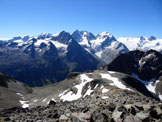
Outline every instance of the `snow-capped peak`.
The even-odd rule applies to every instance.
[[[51,35],[55,37],[59,36],[60,32],[58,33],[57,33]]]
[[[96,38],[95,37],[91,32],[85,31],[81,31],[77,30],[75,31],[71,34],[74,39],[79,42],[87,40],[89,41]]]
[[[106,31],[102,32],[101,32],[96,36],[100,38],[110,37],[111,39],[112,35],[113,34],[111,34]]]
[[[48,38],[51,38],[53,36],[51,35],[53,34],[44,32],[39,35],[35,37],[37,38],[40,39]]]
[[[157,39],[153,36],[149,36],[151,37],[134,37],[136,38],[130,37],[122,37],[118,38],[118,41],[121,42],[126,45],[129,49],[130,50],[135,50],[137,49],[145,51],[152,49],[159,51],[159,52],[162,51],[161,46],[162,48],[162,39]]]
[[[70,35],[79,43],[79,44],[85,47],[90,47],[91,46],[90,41],[96,39],[96,38],[91,32],[85,31],[81,31],[77,30],[75,31]]]

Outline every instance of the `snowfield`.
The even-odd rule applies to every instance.
[[[141,50],[146,51],[151,49],[159,51],[162,51],[162,39],[157,39],[154,37],[153,36],[151,40],[151,37],[138,37],[134,38],[130,37],[121,37],[117,39],[118,41],[126,45],[130,51],[138,49],[139,50]]]
[[[134,90],[130,90],[132,89],[126,87],[125,85],[121,83],[119,79],[115,77],[113,77],[109,74],[102,74],[101,72],[100,76],[101,74],[101,77],[112,81],[114,83],[110,83],[110,85],[115,86],[122,89],[133,91]]]

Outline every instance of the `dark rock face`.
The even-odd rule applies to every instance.
[[[50,99],[49,105],[55,105],[57,103],[55,101],[51,100]]]
[[[140,51],[132,51],[125,54],[123,54],[119,55],[116,59],[111,62],[111,63],[104,67],[104,69],[112,71],[115,71],[125,73],[131,75],[134,73],[138,75],[142,80],[148,81],[154,78],[157,79],[161,76],[162,66],[161,61],[162,63],[162,54],[156,51],[152,50],[146,52],[145,53]]]
[[[66,59],[67,63],[74,63],[75,67],[75,68],[72,69],[72,73],[73,72],[79,71],[80,72],[85,71],[85,69],[92,70],[98,69],[97,68],[100,62],[98,61],[100,60],[96,60],[95,57],[90,54],[76,42],[77,41],[72,40],[69,45],[67,49],[68,50],[67,54],[64,58],[65,61]]]
[[[3,74],[0,73],[0,86],[4,87],[8,87],[8,83],[6,82],[14,81],[12,78],[7,75]],[[15,80],[15,82],[16,82],[16,81]]]
[[[135,89],[141,93],[142,93],[147,96],[149,97],[153,97],[153,96],[148,90],[145,86],[144,84],[143,84],[139,81],[134,78],[133,78],[129,76],[125,77],[123,77],[122,80],[128,85],[126,86],[130,86]]]
[[[158,95],[162,95],[162,79],[161,81],[162,76],[161,76],[158,83],[157,82],[155,90]]]

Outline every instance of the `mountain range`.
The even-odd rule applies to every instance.
[[[157,38],[153,36],[147,37],[140,36],[140,37],[133,38],[131,37],[121,37],[117,39],[118,41],[125,44],[130,51],[135,50],[147,51],[151,49],[161,52],[162,52],[162,47],[161,49],[162,45],[162,39],[157,39]]]
[[[41,86],[52,83],[60,81],[65,79],[67,75],[71,72],[82,72],[88,70],[94,70],[109,63],[114,59],[121,54],[137,49],[143,51],[148,51],[149,49],[153,49],[161,52],[162,43],[161,39],[157,39],[153,36],[149,37],[125,38],[120,38],[116,39],[113,35],[107,32],[102,32],[96,35],[96,37],[93,33],[86,31],[81,31],[77,30],[71,33],[63,31],[57,34],[43,33],[39,35],[35,36],[23,36],[15,37],[11,39],[4,41],[0,41],[0,72],[7,74],[11,76],[17,80],[21,81],[30,86]]]
[[[96,36],[90,32],[77,30],[72,33],[70,33],[63,31],[57,34],[43,33],[39,35],[30,37],[30,36],[15,37],[6,41],[0,41],[0,117],[0,121],[32,121],[41,122],[47,121],[49,122],[58,121],[83,122],[81,121],[100,122],[123,122],[147,122],[151,121],[160,122],[162,121],[162,66],[161,40],[154,37],[126,38],[116,38],[107,32],[101,32]]]
[[[30,37],[30,36],[15,37],[6,41],[0,41],[0,72],[5,73],[20,81],[21,81],[30,86],[41,86],[52,83],[60,81],[66,78],[69,72],[81,72],[87,70],[92,70],[96,69],[105,64],[114,58],[120,53],[129,51],[124,45],[120,43],[111,35],[106,32],[101,33],[96,37],[92,34],[88,32],[76,31],[71,34],[67,32],[63,31],[57,34],[43,33],[39,35]],[[101,56],[109,50],[113,50],[110,56],[104,56],[103,61]],[[88,43],[92,46],[79,44],[86,41],[87,38]],[[84,38],[86,40],[81,40]],[[100,52],[100,56],[98,55]],[[116,47],[116,49],[113,48]]]

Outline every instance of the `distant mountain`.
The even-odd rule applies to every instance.
[[[31,86],[43,86],[41,85],[57,82],[65,79],[69,72],[82,72],[86,70],[94,70],[106,64],[110,63],[114,59],[121,54],[128,52],[129,50],[133,50],[138,49],[146,51],[150,49],[156,49],[157,51],[161,51],[161,43],[160,39],[157,39],[153,36],[148,38],[144,37],[134,38],[119,38],[118,40],[111,34],[107,32],[101,32],[96,37],[93,33],[86,31],[81,31],[77,30],[70,34],[64,31],[56,34],[44,33],[35,36],[31,36],[31,37],[27,35],[23,36],[15,37],[6,41],[0,41],[0,72],[8,74],[16,79],[25,83]]]
[[[117,39],[118,41],[126,45],[129,50],[136,50],[147,51],[151,49],[161,52],[162,52],[162,47],[161,49],[162,45],[162,39],[157,39],[157,38],[153,36],[148,37],[144,37],[140,36],[142,37],[131,38],[133,37],[121,37]]]
[[[79,31],[77,30],[72,33],[72,37],[83,47],[88,51],[97,56],[105,62],[106,64],[110,62],[117,56],[122,53],[128,52],[129,51],[127,47],[123,44],[122,43],[117,41],[114,36],[110,34],[107,32],[102,32],[95,36],[90,32],[84,31]]]
[[[72,38],[70,34],[64,31],[63,31],[58,34],[55,34],[43,33],[40,35],[31,37],[27,36],[19,37],[14,37],[14,38],[4,42],[0,42],[0,72],[3,72],[12,76],[16,79],[25,83],[31,86],[43,86],[41,85],[52,83],[63,80],[67,75],[69,72],[73,71],[77,71],[81,72],[87,70],[92,70],[96,69],[102,64],[101,61],[94,56],[88,52],[83,48]]]

